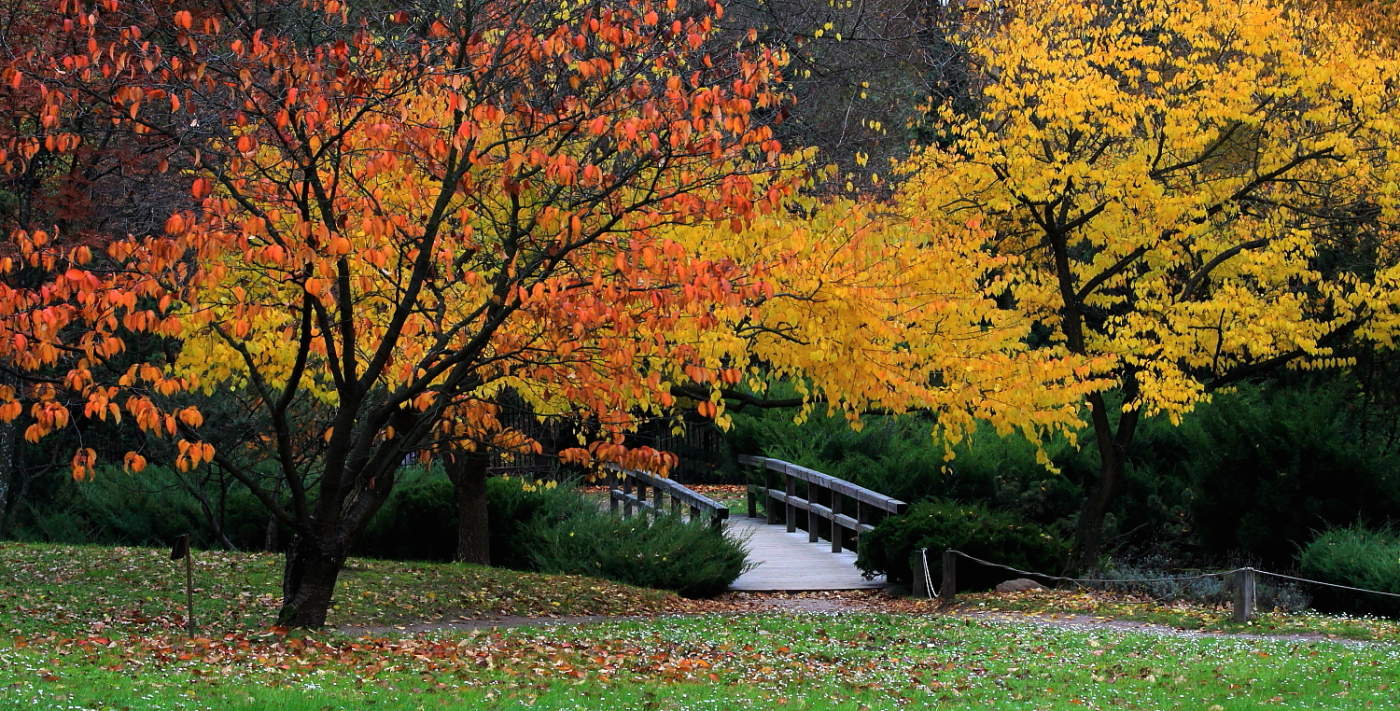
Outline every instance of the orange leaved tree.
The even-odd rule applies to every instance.
[[[38,386],[0,390],[0,415],[11,421],[28,411],[30,440],[70,425],[75,415],[58,392],[80,393],[83,416],[132,420],[147,433],[175,439],[181,469],[211,462],[239,478],[291,533],[279,624],[323,625],[351,539],[384,502],[406,456],[486,443],[529,448],[500,426],[493,400],[500,387],[520,387],[542,402],[564,403],[600,424],[596,440],[568,454],[583,461],[621,461],[665,468],[666,455],[620,444],[641,403],[665,408],[672,397],[660,374],[690,353],[667,334],[672,323],[705,324],[711,310],[759,298],[763,285],[731,260],[703,258],[664,234],[677,225],[722,224],[727,240],[786,193],[773,164],[780,148],[755,115],[770,110],[779,57],[760,50],[713,57],[700,52],[721,9],[713,3],[464,2],[375,15],[349,10],[339,2],[228,4],[58,0],[28,9],[64,29],[71,41],[12,59],[2,75],[8,84],[43,86],[42,121],[84,110],[168,154],[189,185],[189,204],[169,215],[159,233],[115,239],[104,250],[56,249],[52,229],[31,224],[13,232],[6,273],[25,265],[49,276],[31,288],[7,282],[0,328],[0,354],[27,372],[49,374]],[[181,394],[201,389],[239,416],[244,446],[216,448],[197,434],[204,417]],[[171,358],[117,369],[113,364],[136,332],[170,339]],[[72,460],[76,475],[90,474],[99,454],[82,448]],[[145,465],[133,451],[123,457],[131,470]]]

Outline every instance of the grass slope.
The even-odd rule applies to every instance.
[[[374,626],[410,622],[481,618],[500,615],[530,616],[652,614],[691,609],[694,605],[672,594],[576,576],[543,575],[470,565],[351,559],[340,578],[328,624]],[[0,543],[0,635],[149,633],[178,630],[184,624],[184,562],[171,562],[165,549]],[[282,559],[280,555],[195,551],[196,620],[204,635],[265,628],[273,622],[279,603]]]

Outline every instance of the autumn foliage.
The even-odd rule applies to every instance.
[[[209,464],[243,482],[291,535],[281,623],[321,625],[350,542],[386,499],[405,458],[538,451],[540,444],[505,423],[499,402],[508,388],[537,415],[583,422],[565,461],[669,469],[673,454],[625,444],[628,431],[689,406],[724,426],[729,403],[759,400],[774,378],[796,382],[802,406],[842,412],[856,425],[868,411],[933,413],[941,436],[960,437],[981,420],[1037,437],[1072,430],[1087,410],[1103,462],[1101,481],[1081,520],[1080,554],[1089,556],[1140,416],[1179,416],[1217,388],[1274,364],[1336,365],[1349,338],[1390,346],[1395,322],[1396,106],[1400,67],[1388,48],[1335,16],[1253,0],[1084,4],[1027,0],[983,13],[968,40],[983,98],[970,115],[945,114],[946,139],[906,160],[881,199],[817,198],[811,186],[833,184],[808,151],[778,145],[773,126],[784,114],[783,51],[754,43],[756,33],[717,34],[725,10],[715,0],[419,3],[387,10],[329,0],[204,4],[149,0],[12,2],[11,47],[0,68],[0,96],[16,119],[0,129],[0,165],[8,185],[85,186],[95,208],[104,196],[74,170],[103,162],[154,184],[146,219],[77,222],[63,217],[60,200],[9,213],[0,257],[0,361],[20,379],[0,386],[0,420],[22,423],[30,443],[89,419],[133,425],[159,446],[112,453],[81,445],[71,458],[74,475],[88,477],[104,459],[138,472],[158,450],[184,470]],[[1125,397],[1120,408],[1101,394],[1111,384]],[[200,433],[217,416],[223,441]]]
[[[43,105],[32,136],[14,137],[10,155],[17,166],[34,140],[68,149],[62,116],[90,111],[179,155],[189,186],[188,207],[170,213],[158,233],[115,239],[103,251],[63,247],[50,228],[30,224],[15,230],[7,269],[29,268],[49,276],[36,288],[4,287],[4,357],[21,370],[52,373],[51,382],[2,392],[9,419],[28,409],[31,441],[70,424],[76,415],[59,391],[80,393],[82,416],[129,419],[149,434],[176,439],[181,468],[214,461],[245,482],[298,538],[289,560],[284,623],[320,624],[347,542],[383,501],[406,454],[452,446],[531,446],[500,426],[492,399],[499,387],[512,386],[542,407],[589,413],[598,428],[589,445],[569,455],[580,461],[611,460],[665,469],[666,454],[622,447],[620,435],[649,404],[671,404],[658,362],[703,370],[669,334],[682,321],[704,327],[712,307],[762,297],[763,283],[731,261],[697,258],[661,230],[706,222],[734,234],[788,191],[774,173],[779,146],[750,115],[773,107],[778,55],[760,50],[714,58],[700,53],[719,6],[487,4],[420,18],[406,12],[363,18],[336,3],[283,7],[281,16],[106,2],[93,6],[60,0],[43,17],[75,39],[71,54],[18,56],[4,72],[10,87],[37,86]],[[256,433],[243,452],[219,450],[198,438],[199,412],[182,404],[179,392],[225,392]],[[184,344],[175,363],[142,362],[110,373],[130,334],[151,334]],[[259,24],[294,16],[318,40],[310,43]],[[252,473],[251,462],[274,460],[285,499]],[[72,460],[77,476],[91,474],[98,453],[84,447]],[[144,457],[132,451],[123,460],[138,470]]]

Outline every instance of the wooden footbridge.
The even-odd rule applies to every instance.
[[[733,582],[730,589],[741,591],[798,591],[845,590],[883,587],[884,578],[865,579],[855,566],[857,541],[886,515],[902,513],[907,504],[839,478],[781,460],[743,455],[738,462],[756,471],[747,496],[747,517],[731,517],[729,508],[674,481],[646,472],[618,469],[610,497],[610,509],[625,516],[669,511],[693,520],[707,520],[745,542],[750,569]]]

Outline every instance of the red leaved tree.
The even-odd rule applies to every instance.
[[[671,226],[715,222],[717,239],[737,239],[747,218],[777,204],[784,192],[772,168],[780,147],[752,116],[773,106],[777,58],[759,50],[715,59],[700,52],[721,9],[713,3],[456,2],[378,14],[352,12],[334,0],[279,5],[57,0],[28,10],[60,30],[52,47],[11,58],[2,78],[12,85],[40,87],[39,129],[54,131],[80,110],[164,151],[189,182],[191,205],[168,216],[158,233],[111,239],[99,250],[68,246],[51,226],[26,225],[12,233],[6,275],[25,267],[45,276],[32,286],[7,279],[0,307],[0,354],[25,371],[57,372],[56,382],[0,392],[0,415],[12,422],[27,409],[31,440],[71,425],[76,414],[63,393],[78,393],[86,418],[127,418],[148,432],[176,440],[180,468],[212,463],[240,479],[293,535],[286,566],[281,625],[324,625],[336,579],[353,538],[388,497],[403,459],[416,452],[494,446],[531,447],[500,424],[493,398],[508,385],[541,406],[584,413],[600,426],[593,441],[569,457],[666,467],[666,455],[620,444],[637,414],[671,404],[666,372],[684,372],[689,350],[666,336],[707,324],[713,305],[733,306],[761,296],[762,284],[733,261],[700,259],[664,235]],[[237,417],[245,443],[216,448],[196,434],[204,418],[181,394],[203,389]],[[181,344],[171,360],[111,367],[134,333],[156,334]],[[76,475],[91,473],[99,453],[83,447],[72,459]],[[145,465],[140,454],[127,453],[130,469]]]

